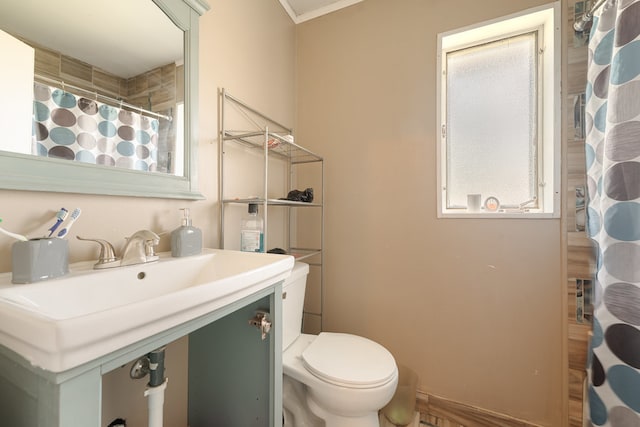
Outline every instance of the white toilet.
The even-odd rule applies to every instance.
[[[303,305],[309,266],[303,263],[296,263],[289,278],[283,284],[283,410],[285,427],[379,427],[378,411],[390,401],[396,389],[398,378],[398,370],[392,354],[382,346],[366,338],[349,334],[323,332],[318,335],[301,334]]]

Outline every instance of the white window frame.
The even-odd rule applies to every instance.
[[[559,218],[561,213],[561,177],[560,173],[561,155],[561,46],[560,1],[527,10],[515,14],[444,33],[438,34],[437,81],[437,175],[438,197],[437,206],[439,218]],[[538,123],[539,130],[538,171],[539,200],[537,208],[501,209],[495,212],[489,212],[483,209],[479,212],[471,212],[465,209],[453,209],[447,207],[447,186],[446,95],[446,53],[534,31],[539,31],[538,45],[540,57],[541,69],[539,73],[538,94],[540,105]],[[484,202],[489,195],[482,195]]]

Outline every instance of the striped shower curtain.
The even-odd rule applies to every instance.
[[[594,19],[589,48],[589,56],[586,115],[587,131],[586,143],[588,194],[588,232],[598,248],[598,258],[594,317],[589,370],[589,407],[591,424],[595,426],[640,427],[640,35],[640,0],[607,0]]]

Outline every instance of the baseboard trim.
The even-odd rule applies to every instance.
[[[540,425],[506,415],[473,406],[441,397],[418,391],[416,405],[422,417],[435,417],[444,421],[466,427],[543,427]]]

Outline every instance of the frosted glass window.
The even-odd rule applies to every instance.
[[[525,10],[503,17],[438,34],[437,79],[437,152],[438,218],[560,218],[561,194],[560,164],[561,156],[561,2],[557,2]]]
[[[501,207],[517,207],[522,203],[538,198],[538,97],[537,93],[538,75],[537,34],[533,32],[446,53],[446,127],[443,131],[446,139],[446,205],[448,209],[467,208],[467,194],[482,194],[483,201],[488,195],[499,198]],[[528,206],[536,208],[537,202],[530,202]]]

